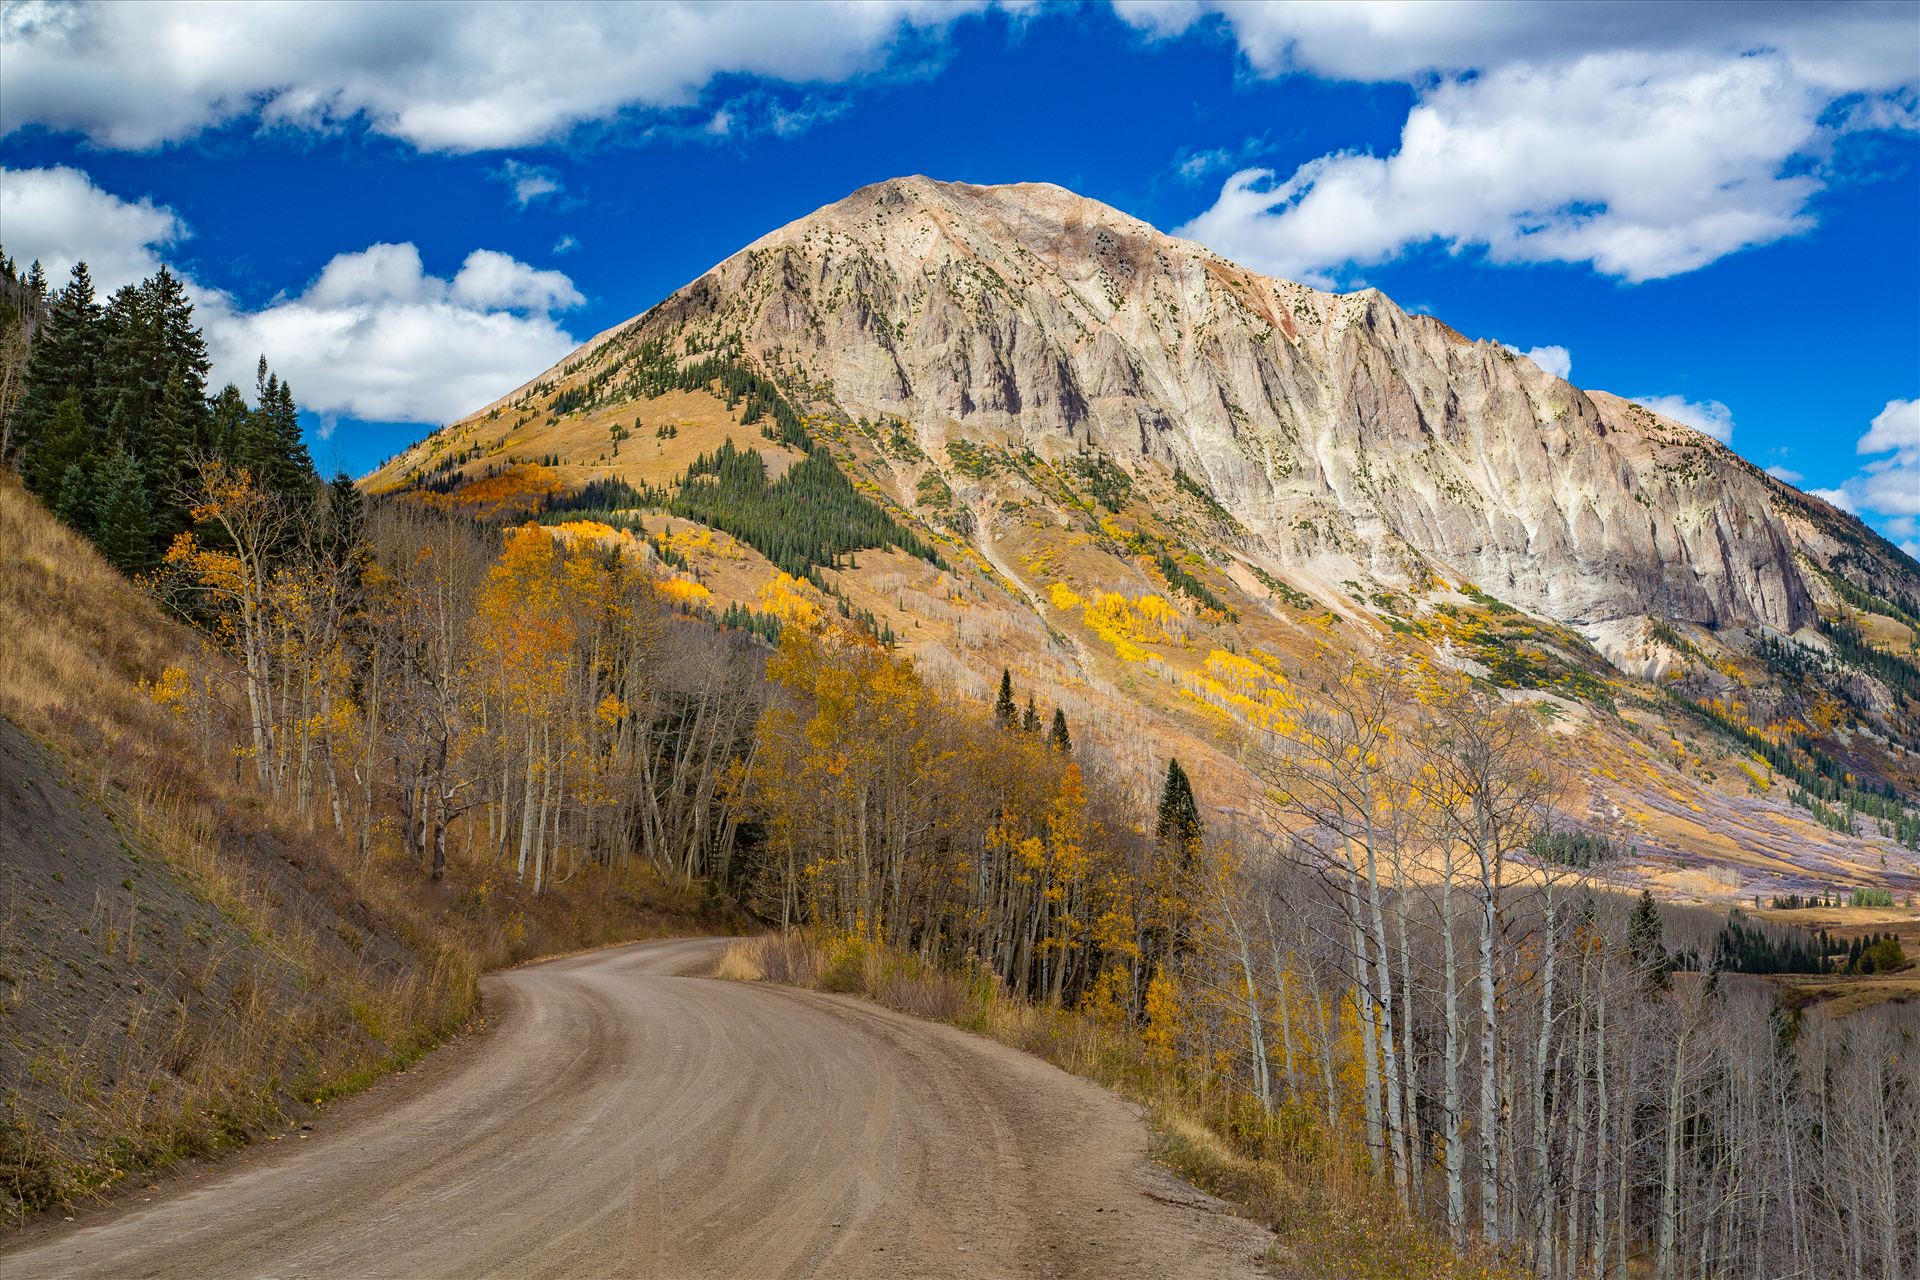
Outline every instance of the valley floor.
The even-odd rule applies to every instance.
[[[31,1232],[0,1257],[0,1271],[41,1276],[225,1277],[662,1276],[1222,1277],[1258,1274],[1268,1235],[1148,1163],[1146,1126],[1116,1095],[1005,1046],[852,999],[766,984],[706,980],[724,944],[678,940],[617,947],[512,970],[484,979],[491,1029],[323,1121],[318,1130],[215,1171],[203,1181],[78,1223]]]

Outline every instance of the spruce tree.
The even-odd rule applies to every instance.
[[[1176,852],[1188,863],[1194,860],[1204,829],[1188,776],[1176,758],[1170,758],[1159,806],[1155,837],[1163,847]]]
[[[164,348],[143,286],[127,285],[114,292],[103,312],[101,328],[101,355],[93,396],[95,412],[111,438],[129,449],[144,449],[144,430],[149,416],[156,411],[165,392],[168,370]]]
[[[257,465],[252,450],[253,415],[239,389],[229,382],[212,401],[204,428],[204,445],[207,451],[220,457],[231,466],[252,469]]]
[[[1033,696],[1030,694],[1022,718],[1022,729],[1028,733],[1036,733],[1040,730],[1041,724]]]
[[[1664,944],[1664,930],[1657,905],[1650,890],[1643,890],[1630,919],[1628,931],[1628,949],[1637,969],[1641,972],[1645,988],[1649,993],[1668,990],[1671,985],[1672,958]]]
[[[35,436],[31,438],[22,465],[23,476],[29,488],[44,496],[52,497],[59,494],[65,485],[69,470],[77,465],[84,471],[91,456],[93,441],[84,412],[82,390],[77,387],[69,387],[57,403],[53,412]]]
[[[316,476],[300,431],[297,408],[289,386],[272,373],[263,355],[257,364],[257,405],[252,414],[241,452],[245,464],[261,484],[293,508],[309,508],[315,496]]]
[[[84,262],[74,265],[68,284],[47,304],[46,317],[35,336],[27,371],[27,387],[19,412],[19,434],[23,451],[23,473],[29,487],[45,496],[58,492],[70,456],[36,465],[33,458],[71,393],[77,395],[83,440],[92,414],[92,399],[100,353],[102,320],[90,274]]]
[[[125,449],[115,449],[101,469],[99,475],[99,496],[95,519],[95,541],[109,561],[126,573],[137,573],[149,567],[153,560],[154,528],[149,495],[138,462]]]
[[[1017,723],[1018,715],[1009,670],[1004,667],[998,694],[994,706],[994,715],[996,723],[1002,728],[1011,728]]]
[[[1071,754],[1072,745],[1064,712],[1061,708],[1056,707],[1049,736],[1049,745],[1055,750],[1064,754]]]
[[[351,580],[357,583],[359,578],[356,555],[363,538],[365,506],[363,496],[347,474],[341,471],[326,485],[321,522],[320,550],[327,561],[347,571]]]
[[[93,507],[91,486],[84,467],[76,460],[65,468],[57,488],[53,506],[54,514],[67,525],[90,536],[93,528]]]

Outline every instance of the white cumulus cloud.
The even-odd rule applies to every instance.
[[[1889,400],[1856,442],[1856,455],[1868,459],[1862,469],[1836,487],[1807,491],[1849,512],[1872,518],[1886,535],[1912,555],[1911,544],[1920,538],[1920,398]]]
[[[1886,455],[1868,463],[1863,471],[1844,486],[1858,506],[1889,516],[1902,517],[1920,516],[1920,399],[1889,401],[1857,443],[1856,453],[1863,456]]]
[[[333,257],[299,293],[251,310],[225,292],[185,278],[214,360],[214,380],[250,385],[255,362],[261,353],[293,386],[302,406],[328,417],[347,416],[380,421],[439,423],[468,412],[560,360],[578,344],[553,316],[585,300],[565,273],[537,268],[496,250],[475,249],[450,278],[431,274],[415,245],[383,243]],[[176,214],[147,200],[127,200],[102,189],[77,169],[0,170],[0,219],[9,253],[22,261],[39,258],[57,285],[74,261],[87,260],[102,291],[148,276],[190,231]]]
[[[1857,514],[1857,509],[1843,488],[1816,488],[1805,491],[1811,496],[1817,497],[1850,514]]]
[[[1843,130],[1914,128],[1912,14],[1895,6],[1661,6],[1638,4],[1448,4],[1256,5],[1219,0],[1205,4],[1121,4],[1121,15],[1156,37],[1176,35],[1210,12],[1219,15],[1254,73],[1409,83],[1417,96],[1392,152],[1343,151],[1309,160],[1289,173],[1249,166],[1227,178],[1214,205],[1179,230],[1225,254],[1272,273],[1328,285],[1352,267],[1381,263],[1426,243],[1504,263],[1583,263],[1628,282],[1668,277],[1812,228],[1811,199],[1824,187],[1819,161]]]
[[[466,5],[332,3],[327,0],[247,5],[154,0],[139,4],[73,4],[47,0],[14,0],[6,5],[0,28],[8,53],[0,133],[35,124],[82,134],[98,146],[142,150],[236,120],[258,118],[263,124],[325,129],[354,121],[428,151],[473,151],[521,146],[557,138],[582,122],[615,118],[624,111],[691,108],[717,76],[750,76],[797,84],[836,84],[882,68],[904,46],[933,37],[983,5],[965,0],[838,0],[818,5],[669,2],[625,6],[564,0]]]
[[[1563,380],[1569,379],[1571,371],[1571,355],[1566,347],[1558,345],[1543,345],[1524,350],[1509,344],[1501,343],[1506,349],[1531,361],[1544,371]]]
[[[1691,401],[1679,395],[1629,397],[1632,401],[1662,416],[1690,427],[1724,444],[1730,444],[1735,426],[1731,410],[1723,403],[1717,400]]]
[[[68,166],[28,169],[0,168],[0,236],[19,263],[39,260],[54,287],[60,286],[76,261],[86,261],[98,292],[104,296],[118,287],[150,276],[160,264],[160,251],[187,238],[189,230],[174,212],[147,199],[126,201],[98,187],[85,172]]]
[[[1775,464],[1765,468],[1766,474],[1784,483],[1792,485],[1799,485],[1805,478],[1802,473],[1782,465]]]

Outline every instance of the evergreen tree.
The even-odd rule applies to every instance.
[[[27,371],[27,390],[21,406],[19,431],[24,451],[23,473],[30,488],[44,495],[52,494],[62,482],[69,457],[55,462],[35,462],[42,437],[52,430],[70,392],[79,397],[81,435],[84,440],[100,354],[102,318],[86,263],[75,264],[68,284],[49,302],[45,320],[35,337]]]
[[[1204,827],[1188,777],[1176,758],[1170,758],[1158,811],[1156,838],[1163,847],[1177,851],[1185,862],[1191,863],[1197,856],[1198,845],[1204,833]]]
[[[1030,695],[1022,717],[1022,729],[1028,733],[1035,733],[1039,732],[1041,725],[1033,695]]]
[[[54,514],[72,528],[90,534],[93,526],[93,510],[91,486],[83,466],[76,460],[64,469],[53,505]]]
[[[99,476],[99,496],[95,524],[95,540],[108,560],[125,573],[137,573],[149,567],[153,560],[154,526],[149,495],[138,463],[126,450],[116,448],[102,467]]]
[[[125,285],[114,293],[104,309],[101,328],[101,357],[93,397],[97,425],[104,425],[109,436],[124,447],[139,449],[146,418],[157,409],[166,384],[165,356],[141,286]]]
[[[117,290],[105,311],[102,323],[102,353],[95,398],[99,418],[110,434],[143,461],[150,460],[154,419],[162,410],[175,378],[183,384],[174,401],[173,412],[195,428],[193,408],[205,404],[205,376],[210,365],[203,336],[192,320],[192,307],[178,278],[163,266],[151,279]]]
[[[320,525],[320,551],[327,561],[346,570],[352,583],[358,584],[360,567],[358,558],[364,537],[365,502],[363,496],[347,474],[340,471],[326,486]]]
[[[1055,750],[1065,754],[1071,754],[1072,745],[1064,712],[1061,708],[1056,707],[1049,736],[1049,745]]]
[[[58,495],[65,486],[69,470],[77,465],[84,472],[91,450],[91,436],[84,413],[82,390],[77,386],[69,387],[58,401],[50,418],[31,441],[29,450],[23,459],[23,476],[29,488],[45,496]]]
[[[248,442],[249,466],[264,486],[294,508],[310,507],[315,491],[315,472],[300,431],[297,408],[289,386],[271,372],[263,355],[257,364],[257,403]]]
[[[229,382],[213,399],[203,427],[205,451],[223,458],[231,465],[251,470],[256,464],[252,451],[253,416],[238,388]]]
[[[183,369],[177,365],[168,378],[163,395],[145,430],[145,471],[157,509],[171,514],[174,506],[173,496],[188,479],[203,429],[200,421],[205,415],[205,404],[192,389]],[[184,511],[178,520],[163,519],[161,533],[169,537],[184,526]]]
[[[1004,667],[998,694],[994,706],[994,719],[1001,728],[1012,728],[1017,723],[1018,715],[1009,670]]]
[[[1665,991],[1671,987],[1672,958],[1664,945],[1664,931],[1657,905],[1650,890],[1643,890],[1630,919],[1628,933],[1628,948],[1648,992]]]

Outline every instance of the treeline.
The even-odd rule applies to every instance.
[[[26,361],[18,403],[7,406],[0,456],[65,522],[89,536],[115,566],[133,573],[150,568],[193,523],[194,480],[199,464],[214,457],[248,472],[284,506],[310,505],[318,484],[301,435],[293,391],[260,360],[252,406],[232,384],[208,397],[208,350],[181,282],[163,266],[150,279],[118,289],[104,305],[99,302],[86,263],[78,263],[65,286],[50,296],[36,265],[22,284],[40,319]]]
[[[1833,971],[1831,958],[1839,949],[1825,930],[1771,929],[1748,922],[1735,911],[1716,938],[1712,954],[1712,966],[1723,971],[1756,974],[1819,974]]]
[[[1669,701],[1764,760],[1771,768],[1794,784],[1788,795],[1793,804],[1810,810],[1826,827],[1848,834],[1855,834],[1855,818],[1863,816],[1877,820],[1883,833],[1910,847],[1920,848],[1920,811],[1914,811],[1889,783],[1868,790],[1837,760],[1803,735],[1794,735],[1784,743],[1776,743],[1716,707],[1688,697],[1671,688],[1666,691]]]
[[[1850,972],[1865,975],[1891,972],[1902,967],[1906,959],[1903,946],[1896,936],[1884,932],[1853,938],[1847,949],[1846,969]]]
[[[553,515],[566,510],[626,525],[615,506],[657,507],[728,532],[754,548],[792,576],[817,580],[815,569],[838,567],[843,558],[858,550],[893,547],[940,566],[939,552],[921,536],[900,523],[884,505],[859,490],[813,437],[799,412],[774,381],[743,363],[729,350],[708,354],[681,366],[658,339],[651,339],[615,358],[580,385],[559,390],[548,406],[555,415],[677,390],[710,390],[720,395],[745,425],[760,423],[763,438],[800,451],[805,455],[777,479],[767,480],[765,461],[757,451],[737,449],[731,439],[690,466],[671,495],[647,485],[637,489],[618,480],[596,481],[571,498],[549,502],[541,509]],[[529,388],[528,397],[552,393],[550,383]],[[441,481],[450,487],[458,477],[446,476]],[[433,487],[430,476],[420,487]]]
[[[1871,674],[1893,691],[1899,704],[1908,705],[1920,699],[1920,668],[1909,658],[1877,648],[1867,641],[1858,624],[1850,618],[1831,620],[1822,618],[1819,623],[1820,633],[1832,643],[1841,661],[1848,665]]]

